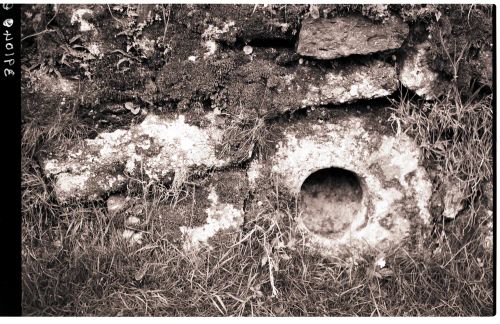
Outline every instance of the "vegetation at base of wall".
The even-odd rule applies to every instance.
[[[264,201],[259,213],[247,221],[241,233],[211,241],[213,248],[203,250],[195,256],[182,252],[174,238],[166,234],[159,222],[162,195],[143,196],[147,217],[143,229],[143,245],[130,245],[121,237],[122,223],[118,217],[110,217],[102,204],[61,206],[51,202],[48,196],[37,198],[45,217],[30,208],[23,198],[23,311],[25,315],[187,316],[472,316],[493,315],[493,257],[490,247],[484,244],[485,234],[478,219],[469,232],[463,233],[466,218],[457,220],[453,226],[436,225],[425,241],[410,241],[384,255],[376,251],[360,260],[329,260],[307,250],[293,233],[292,223],[298,212],[295,203],[279,192],[273,190]],[[36,195],[32,182],[24,194]]]
[[[454,76],[449,83],[449,87],[446,93],[432,101],[424,101],[412,96],[408,91],[402,89],[398,100],[392,100],[393,112],[390,119],[397,132],[403,132],[412,136],[419,144],[429,165],[433,165],[439,174],[439,180],[455,184],[459,187],[463,197],[468,201],[470,218],[474,217],[479,207],[478,200],[482,193],[484,186],[493,179],[493,94],[488,90],[477,86],[467,67],[466,53],[472,49],[466,44],[462,44],[463,48],[459,51],[456,46],[451,50],[448,42],[441,35],[439,45],[439,50],[448,61],[443,66],[449,66]],[[468,80],[468,87],[464,87],[464,80]]]
[[[493,108],[491,95],[481,98],[474,96],[464,100],[455,86],[445,97],[434,102],[414,102],[407,93],[402,95],[401,99],[393,102],[394,106],[392,118],[394,127],[399,131],[409,134],[417,140],[427,159],[435,163],[442,179],[451,179],[459,185],[464,197],[473,202],[481,190],[481,186],[492,179],[493,171],[492,167],[493,157],[492,153],[493,145]]]

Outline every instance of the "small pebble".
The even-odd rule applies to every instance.
[[[129,216],[131,217],[128,217],[126,221],[126,225],[136,225],[140,223],[142,221],[137,217],[133,216]]]
[[[130,240],[130,243],[133,244],[142,244],[142,238],[143,234],[142,232],[140,233],[135,233]]]
[[[376,261],[376,265],[380,267],[378,268],[382,268],[381,269],[385,267],[386,266],[386,262],[384,258],[380,258]]]
[[[127,229],[125,229],[122,234],[122,237],[127,240],[128,239],[129,239],[134,235],[134,231]]]
[[[125,209],[127,200],[124,196],[114,195],[116,196],[110,196],[107,201],[107,207],[108,211],[110,214],[114,214]]]
[[[141,232],[137,233],[132,230],[126,229],[125,229],[122,234],[122,237],[129,242],[130,245],[137,244],[142,244],[143,233]]]
[[[252,47],[247,45],[248,46],[244,46],[243,50],[246,55],[248,55],[252,54],[253,50],[253,48]]]

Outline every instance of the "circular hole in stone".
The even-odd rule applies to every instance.
[[[317,234],[328,236],[333,235],[346,229],[360,216],[359,214],[363,207],[362,203],[363,193],[362,187],[358,176],[353,172],[340,168],[326,168],[312,173],[304,182],[301,187],[301,201],[302,219],[305,226],[311,231]]]

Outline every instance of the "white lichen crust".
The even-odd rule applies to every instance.
[[[203,169],[223,167],[230,162],[216,157],[215,150],[216,143],[221,139],[221,130],[214,127],[202,128],[185,123],[185,117],[181,115],[174,119],[168,119],[149,114],[141,124],[133,126],[128,130],[120,129],[110,133],[101,133],[94,139],[89,139],[76,146],[68,152],[42,162],[46,176],[54,178],[54,187],[57,198],[62,202],[72,198],[90,200],[98,199],[108,193],[118,190],[126,184],[128,177],[149,179],[155,181],[172,180],[178,174],[185,174],[190,168],[199,168]]]
[[[326,73],[320,82],[308,84],[308,91],[301,103],[302,107],[332,104],[340,104],[354,101],[362,99],[373,99],[391,95],[397,88],[397,77],[395,68],[389,64],[378,60],[373,60],[357,65],[353,65],[345,69],[339,69]]]
[[[297,227],[307,237],[307,244],[326,255],[338,255],[349,250],[352,255],[371,248],[382,249],[401,242],[416,224],[428,224],[431,217],[428,210],[432,187],[424,168],[419,165],[420,152],[415,143],[406,135],[392,135],[382,134],[367,125],[369,121],[366,117],[347,117],[333,122],[314,125],[302,123],[289,128],[285,134],[285,138],[279,145],[276,153],[270,161],[272,173],[294,194],[299,194],[303,183],[309,175],[321,169],[335,167],[354,172],[359,178],[363,189],[362,212],[354,217],[351,226],[340,233],[336,233],[335,238],[316,234],[307,228],[299,216]]]
[[[399,79],[403,85],[425,99],[430,100],[434,99],[443,93],[445,86],[438,73],[431,68],[427,60],[427,53],[430,48],[430,42],[425,42],[418,45],[413,49],[409,50],[402,64],[399,75]]]
[[[222,203],[219,202],[219,198],[215,189],[211,186],[208,198],[212,205],[205,210],[207,215],[206,224],[198,227],[190,228],[184,226],[180,227],[180,230],[183,235],[184,239],[183,249],[187,252],[195,252],[204,246],[210,247],[209,246],[208,240],[221,231],[230,230],[238,230],[243,224],[243,217],[244,213],[242,209],[235,208],[232,204]]]
[[[76,23],[79,24],[79,30],[82,32],[95,31],[96,29],[94,25],[86,20],[84,17],[86,15],[91,16],[94,14],[92,10],[85,8],[81,8],[74,11],[71,18],[71,23],[72,25]]]

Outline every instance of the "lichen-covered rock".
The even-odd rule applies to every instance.
[[[338,17],[331,19],[308,19],[303,21],[299,36],[297,51],[300,55],[312,57],[327,60],[357,54],[362,55],[399,48],[405,39],[409,31],[408,26],[399,18],[393,16],[382,23],[376,23],[362,16],[348,16],[346,17]]]
[[[187,252],[195,252],[204,247],[211,248],[210,240],[218,236],[230,235],[233,233],[239,233],[244,221],[244,200],[248,191],[248,187],[247,180],[243,172],[231,171],[221,173],[216,173],[211,176],[204,185],[209,193],[203,198],[207,203],[204,201],[196,203],[203,206],[208,205],[205,209],[199,212],[206,214],[206,219],[204,223],[198,226],[189,227],[184,225],[179,228],[183,238],[183,249]]]
[[[443,181],[441,189],[443,196],[443,208],[444,206],[443,214],[444,218],[453,219],[457,216],[459,212],[463,210],[465,206],[465,198],[463,190],[464,189],[457,180],[447,179]]]
[[[352,187],[352,192],[358,196],[343,200],[353,212],[343,218],[325,220],[316,213],[315,217],[307,216],[307,210],[299,217],[297,228],[305,235],[308,245],[328,256],[339,256],[345,253],[356,255],[373,248],[382,250],[401,243],[414,227],[429,224],[431,217],[428,210],[432,187],[425,170],[420,164],[420,152],[417,145],[405,134],[395,135],[384,133],[367,117],[356,117],[347,115],[334,121],[317,124],[300,122],[289,126],[285,133],[285,138],[278,146],[277,152],[267,161],[262,162],[270,168],[271,172],[267,177],[277,178],[290,193],[298,195],[303,192],[306,179],[319,170],[333,168],[342,169],[354,174],[359,180],[360,188]],[[252,184],[262,176],[262,168],[252,164],[248,174]],[[338,192],[345,192],[351,180],[344,177],[344,187],[339,188]],[[326,206],[329,210],[341,209],[337,200],[335,205]],[[324,193],[316,192],[313,196],[319,198]],[[325,222],[334,224],[325,226]],[[319,201],[312,201],[317,205]],[[320,210],[316,205],[315,210]]]
[[[398,83],[396,70],[394,66],[379,60],[367,59],[341,66],[334,65],[326,67],[298,65],[291,67],[278,66],[274,61],[257,58],[231,71],[228,75],[225,89],[211,103],[220,110],[224,110],[235,116],[245,116],[250,120],[257,117],[274,116],[305,107],[322,105],[350,103],[358,100],[379,98],[390,95],[396,91]]]
[[[401,68],[400,67],[399,79],[404,86],[413,91],[418,95],[428,100],[433,99],[443,94],[446,85],[438,73],[431,68],[427,60],[427,53],[431,45],[427,42],[425,42],[416,46],[412,49],[409,49],[404,58]]]
[[[185,251],[195,251],[200,249],[204,245],[210,244],[207,241],[218,233],[218,232],[226,230],[238,230],[243,224],[243,217],[244,213],[242,209],[236,208],[230,204],[219,203],[216,191],[211,187],[211,192],[208,198],[212,205],[205,210],[207,216],[206,223],[200,226],[192,228],[184,227],[185,226],[179,228],[184,237],[184,242],[183,247]]]
[[[347,64],[342,67],[328,71],[320,78],[312,82],[308,82],[302,83],[308,73],[303,73],[299,70],[297,76],[297,83],[307,84],[307,92],[301,101],[301,107],[331,104],[340,104],[347,103],[362,99],[373,99],[391,95],[397,88],[398,82],[395,68],[389,64],[378,60],[368,60],[361,63]]]
[[[71,198],[95,200],[107,193],[119,190],[127,183],[127,177],[146,178],[155,181],[171,180],[181,183],[188,170],[216,168],[228,165],[230,161],[217,158],[215,152],[215,147],[221,136],[221,130],[215,127],[201,128],[186,123],[183,114],[176,119],[163,118],[150,114],[141,124],[133,126],[128,130],[120,129],[110,133],[101,133],[94,139],[89,139],[76,146],[68,152],[58,154],[53,158],[48,159],[43,162],[43,168],[46,175],[55,179],[54,187],[57,198],[61,201],[66,201]]]

